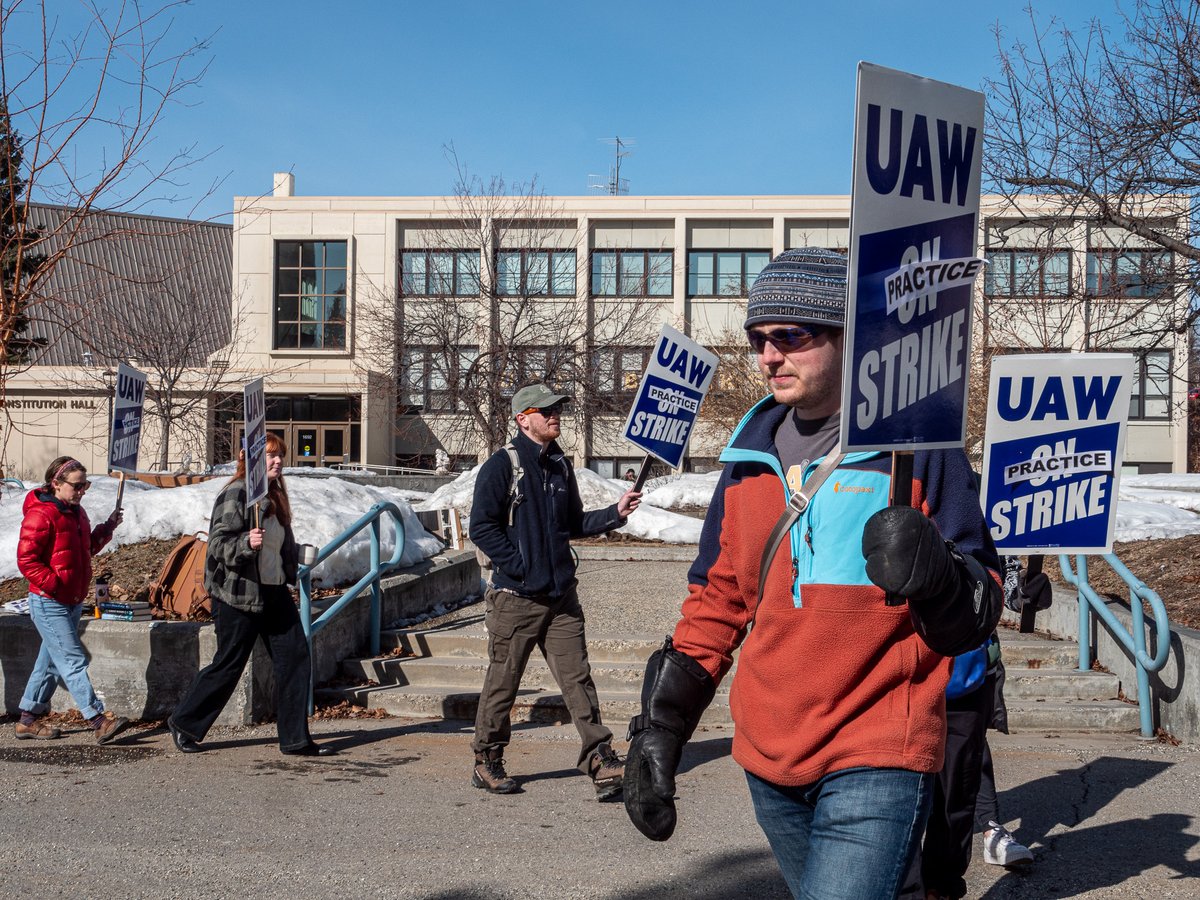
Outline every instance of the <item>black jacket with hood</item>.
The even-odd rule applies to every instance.
[[[543,448],[520,432],[512,441],[524,472],[519,482],[512,527],[508,526],[512,470],[508,452],[500,448],[482,466],[476,478],[469,527],[470,539],[491,559],[493,566],[493,586],[529,597],[561,598],[576,584],[576,565],[569,543],[570,539],[601,534],[623,525],[626,520],[618,515],[616,504],[597,511],[584,512],[572,465],[555,441]]]

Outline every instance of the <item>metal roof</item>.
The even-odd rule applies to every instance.
[[[109,365],[118,360],[137,360],[139,347],[155,340],[176,340],[183,365],[202,366],[209,355],[230,341],[232,229],[230,225],[95,210],[84,214],[67,207],[31,203],[28,221],[46,236],[40,250],[52,254],[64,246],[69,248],[35,289],[38,298],[29,312],[29,336],[47,338],[47,346],[35,355],[34,364],[62,366]],[[187,340],[177,340],[180,331],[186,332]]]

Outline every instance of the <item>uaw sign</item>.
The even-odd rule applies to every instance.
[[[138,455],[140,443],[147,376],[123,363],[119,363],[114,390],[110,431],[108,470],[127,473],[137,472]]]
[[[670,326],[664,326],[654,348],[626,422],[624,434],[629,441],[673,468],[680,466],[703,400],[712,380],[718,361],[715,355]]]
[[[860,62],[857,91],[841,444],[844,450],[899,450],[963,446],[965,434],[965,406],[969,371],[972,285],[985,264],[975,253],[980,198],[984,97],[975,91]]]
[[[264,381],[261,377],[245,385],[243,393],[244,411],[244,448],[246,467],[246,505],[248,509],[267,496],[268,490],[265,451],[266,438]]]
[[[1135,360],[1130,354],[1039,354],[995,357],[992,362],[984,456],[983,495],[984,515],[998,550],[1001,554],[1111,553],[1117,495]]]

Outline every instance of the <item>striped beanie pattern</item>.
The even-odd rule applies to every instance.
[[[844,326],[847,297],[847,260],[844,254],[821,248],[796,248],[784,251],[763,268],[750,289],[745,328],[768,322],[789,322]]]

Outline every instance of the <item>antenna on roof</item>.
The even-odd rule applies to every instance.
[[[624,140],[617,136],[612,139],[600,139],[605,143],[615,147],[615,161],[606,180],[603,176],[589,174],[589,189],[603,192],[613,196],[629,194],[629,180],[620,177],[621,160],[630,154],[631,150],[625,149],[633,146],[634,140]]]

